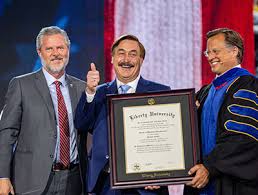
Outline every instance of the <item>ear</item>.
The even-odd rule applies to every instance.
[[[233,50],[235,58],[236,57],[237,57],[239,50],[239,48],[235,46],[234,46]]]
[[[113,65],[113,60],[114,60],[112,55],[111,62]]]
[[[41,52],[38,48],[37,51],[37,52],[40,57],[41,57]]]
[[[144,60],[143,58],[140,58],[140,63],[141,67]]]

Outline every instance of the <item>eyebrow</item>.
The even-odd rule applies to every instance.
[[[117,52],[122,51],[126,52],[126,50],[121,48],[117,50]],[[129,51],[127,52],[136,52],[137,54],[137,50],[131,50]]]

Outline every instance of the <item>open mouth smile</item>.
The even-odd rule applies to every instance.
[[[125,68],[130,68],[134,67],[134,65],[127,63],[123,63],[119,64],[120,67]]]

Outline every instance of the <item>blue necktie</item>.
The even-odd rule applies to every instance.
[[[120,88],[121,89],[120,94],[126,94],[127,92],[131,87],[128,85],[121,85]]]

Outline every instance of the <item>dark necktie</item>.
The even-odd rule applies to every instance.
[[[120,88],[121,90],[120,94],[126,94],[127,92],[131,87],[128,85],[121,85]]]
[[[57,95],[58,105],[58,118],[59,122],[60,140],[60,164],[61,162],[64,166],[68,166],[70,163],[70,141],[69,126],[68,115],[64,99],[62,93],[60,89],[61,82],[57,81],[55,81]]]

